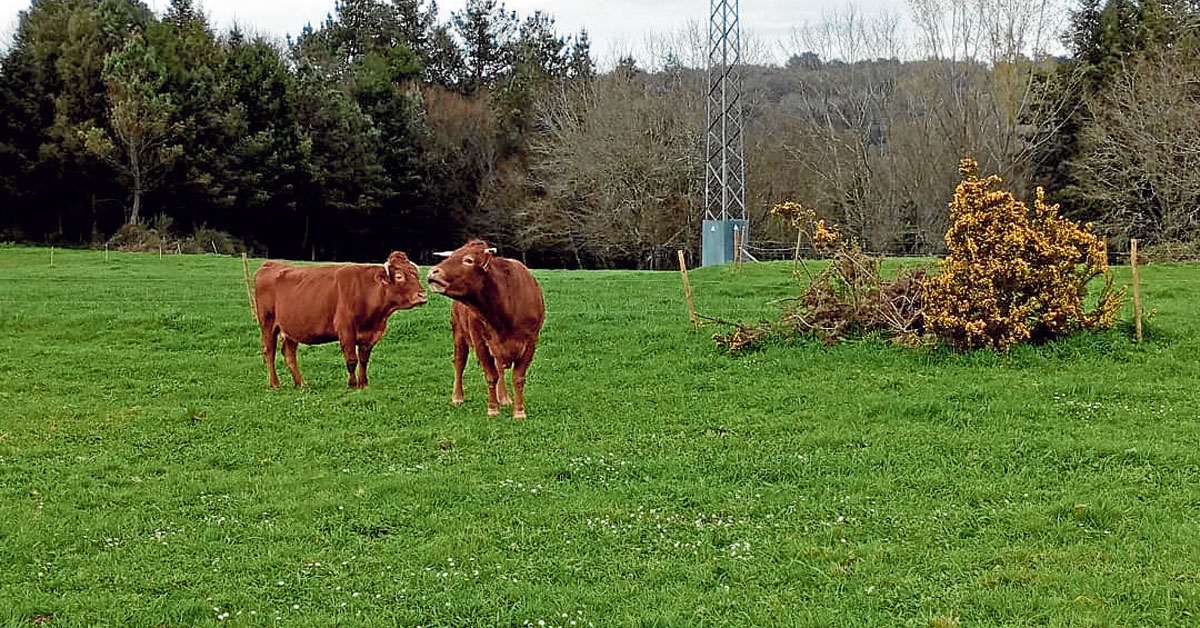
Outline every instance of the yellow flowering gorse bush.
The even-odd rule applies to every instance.
[[[796,202],[792,201],[785,201],[772,206],[770,213],[775,219],[786,223],[799,230],[805,229],[808,224],[816,220],[816,214],[813,209],[807,208]]]
[[[1084,226],[1058,215],[1059,206],[1046,204],[1040,187],[1032,209],[1000,187],[1003,179],[996,175],[980,179],[976,161],[965,158],[960,165],[961,179],[949,208],[951,225],[945,236],[948,254],[939,264],[940,274],[927,280],[925,321],[927,329],[956,348],[1005,350],[1024,341],[1041,342],[1082,329],[1101,329],[1113,326],[1125,291],[1114,291],[1107,267],[1105,242],[1093,233],[1091,224]],[[1090,280],[1102,274],[1107,278],[1095,310],[1085,312],[1084,300]]]
[[[769,212],[773,218],[790,226],[800,232],[809,236],[815,248],[819,250],[826,250],[834,248],[842,239],[836,227],[828,225],[823,219],[818,219],[815,210],[805,207],[799,203],[792,201],[786,201],[775,204]]]

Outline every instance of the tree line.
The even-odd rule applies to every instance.
[[[340,0],[327,20],[281,43],[239,29],[217,33],[190,0],[174,0],[160,18],[138,0],[38,0],[22,13],[13,43],[0,62],[0,239],[86,245],[149,226],[160,232],[225,231],[256,252],[276,257],[363,260],[400,248],[419,258],[473,236],[487,237],[533,265],[657,268],[678,248],[696,250],[703,218],[704,45],[696,35],[661,40],[643,63],[626,55],[609,72],[597,73],[586,32],[561,35],[548,14],[516,15],[496,0],[472,0],[442,23],[435,4],[421,0]],[[789,199],[809,205],[872,251],[901,254],[939,253],[959,158],[972,155],[1026,198],[1041,184],[1072,218],[1096,221],[1109,236],[1171,242],[1196,239],[1200,216],[1200,5],[1196,0],[1081,0],[1057,32],[1068,54],[1050,55],[1029,37],[1044,23],[1046,0],[910,0],[918,42],[903,43],[893,22],[840,15],[796,31],[794,55],[782,66],[754,62],[745,67],[748,209],[756,242],[788,237],[767,215],[772,204]]]

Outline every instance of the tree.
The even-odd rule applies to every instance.
[[[494,100],[502,121],[505,153],[522,152],[523,140],[529,133],[536,104],[553,83],[566,79],[567,69],[567,59],[565,53],[565,41],[555,33],[552,18],[538,10],[522,24],[519,37],[514,45],[513,64],[511,70],[503,80],[498,82],[494,95]]]
[[[173,119],[178,109],[169,96],[160,92],[166,79],[165,70],[152,47],[148,46],[141,33],[135,32],[129,36],[121,49],[106,56],[103,74],[107,95],[109,132],[97,126],[87,126],[79,131],[88,152],[109,162],[127,179],[131,201],[127,224],[138,225],[141,219],[141,205],[143,194],[156,186],[165,170],[181,152],[181,146],[175,143],[179,127]]]
[[[565,40],[554,31],[554,19],[541,11],[536,11],[521,25],[518,39],[516,43],[515,64],[530,68],[548,78],[561,79],[566,77],[568,68]]]
[[[1196,139],[1194,97],[1189,93],[1197,82],[1195,58],[1200,51],[1200,5],[1187,0],[1091,0],[1081,3],[1072,16],[1071,27],[1066,36],[1076,57],[1070,65],[1086,79],[1073,96],[1085,104],[1062,134],[1064,144],[1071,148],[1060,197],[1073,214],[1095,219],[1123,236],[1136,236],[1151,240],[1193,238],[1200,234],[1195,207],[1197,194],[1187,191],[1196,184],[1191,171],[1197,164],[1188,142]]]
[[[1108,88],[1088,99],[1088,125],[1081,131],[1080,154],[1075,162],[1082,198],[1101,209],[1101,222],[1109,232],[1152,242],[1190,240],[1200,236],[1200,101],[1194,95],[1200,81],[1200,65],[1194,51],[1168,50],[1126,62],[1124,71],[1111,79]]]
[[[114,0],[102,3],[61,0],[38,1],[21,14],[15,40],[0,70],[3,85],[0,143],[10,147],[10,156],[21,170],[12,172],[15,195],[2,211],[12,216],[2,221],[20,229],[24,236],[33,239],[49,238],[73,242],[86,241],[109,223],[107,208],[115,206],[107,198],[121,191],[106,168],[87,155],[77,131],[83,126],[102,124],[108,115],[102,73],[106,53],[120,47],[129,31],[141,27],[153,19],[143,4]],[[118,210],[111,226],[124,221]]]
[[[466,72],[464,88],[469,92],[493,85],[510,70],[513,60],[517,29],[517,18],[515,12],[506,12],[504,3],[497,4],[497,0],[468,0],[463,11],[451,13],[455,32],[464,44]]]
[[[153,48],[164,69],[165,79],[157,92],[169,98],[176,108],[177,140],[181,150],[164,177],[159,193],[154,195],[164,209],[162,213],[187,230],[205,225],[217,229],[234,229],[241,209],[235,206],[236,191],[233,184],[238,178],[232,171],[235,146],[244,136],[239,112],[234,102],[226,63],[230,48],[218,40],[202,14],[192,6],[192,0],[173,0],[162,21],[146,29],[147,44]]]
[[[425,214],[422,199],[421,155],[425,132],[422,117],[422,102],[419,90],[411,83],[420,73],[420,62],[416,55],[401,42],[389,48],[373,51],[365,56],[353,69],[351,95],[371,128],[367,140],[385,175],[376,188],[378,207],[372,209],[369,222],[358,224],[355,234],[364,245],[374,247],[381,256],[400,245],[414,251],[412,245],[426,241],[433,221]]]
[[[228,178],[223,184],[233,197],[232,206],[239,209],[226,224],[245,238],[265,244],[277,255],[299,256],[303,254],[300,212],[309,179],[311,142],[306,142],[297,120],[297,89],[295,76],[290,72],[282,52],[261,37],[247,42],[239,31],[229,36],[223,75],[227,77],[232,109],[238,113],[235,123],[240,139],[230,148]]]
[[[410,50],[424,60],[429,58],[436,27],[437,5],[435,1],[430,0],[428,7],[422,10],[425,0],[393,0],[393,5],[396,16],[398,30]]]
[[[433,29],[429,38],[428,49],[425,58],[425,83],[449,89],[458,89],[466,79],[467,74],[466,63],[462,52],[455,42],[450,27],[445,25],[439,25]]]
[[[531,140],[531,179],[542,194],[516,214],[526,246],[573,251],[579,265],[653,267],[668,260],[676,248],[691,248],[699,229],[701,198],[700,182],[702,101],[698,92],[681,85],[658,87],[636,77],[615,73],[590,84],[559,92],[545,107],[538,125],[542,131]]]
[[[574,39],[567,65],[567,75],[571,80],[580,81],[592,81],[595,77],[595,65],[590,52],[590,40],[586,29],[581,29]]]

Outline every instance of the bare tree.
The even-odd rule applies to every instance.
[[[1102,208],[1107,228],[1121,234],[1156,241],[1195,238],[1200,231],[1200,98],[1200,63],[1194,56],[1178,50],[1170,50],[1131,61],[1114,79],[1110,89],[1097,95],[1087,103],[1093,122],[1084,134],[1082,157],[1077,166],[1088,176],[1082,177],[1085,196]]]
[[[838,60],[848,63],[873,59],[898,59],[906,56],[910,47],[902,33],[902,16],[886,11],[863,13],[855,5],[847,4],[843,8],[823,9],[819,21],[793,27],[787,44],[791,52],[806,51],[815,53],[823,60]]]
[[[700,205],[699,171],[702,110],[699,93],[684,84],[655,83],[636,76],[613,74],[592,84],[563,90],[544,105],[539,125],[545,131],[531,142],[531,181],[541,192],[539,199],[518,211],[517,218],[527,245],[570,247],[576,254],[604,265],[620,264],[653,267],[679,247],[688,247],[698,232]]]

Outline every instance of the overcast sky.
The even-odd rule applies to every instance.
[[[709,0],[505,0],[505,7],[523,17],[541,9],[554,17],[560,34],[570,34],[586,27],[592,42],[593,55],[602,66],[609,66],[615,55],[642,51],[647,38],[654,35],[679,31],[690,21],[707,26]],[[307,23],[319,24],[333,9],[334,0],[197,0],[197,4],[219,30],[226,30],[236,21],[246,30],[276,35],[295,34]],[[740,7],[743,37],[757,39],[777,62],[784,56],[778,44],[786,41],[793,27],[820,20],[822,12],[843,8],[851,3],[841,0],[741,0]],[[31,6],[29,0],[0,0],[0,35],[5,49],[9,46],[19,12]],[[907,0],[856,0],[852,3],[863,13],[884,10],[903,15],[907,14]],[[449,21],[451,12],[461,10],[467,0],[442,0],[439,4],[439,22]],[[145,0],[160,16],[170,0]]]

